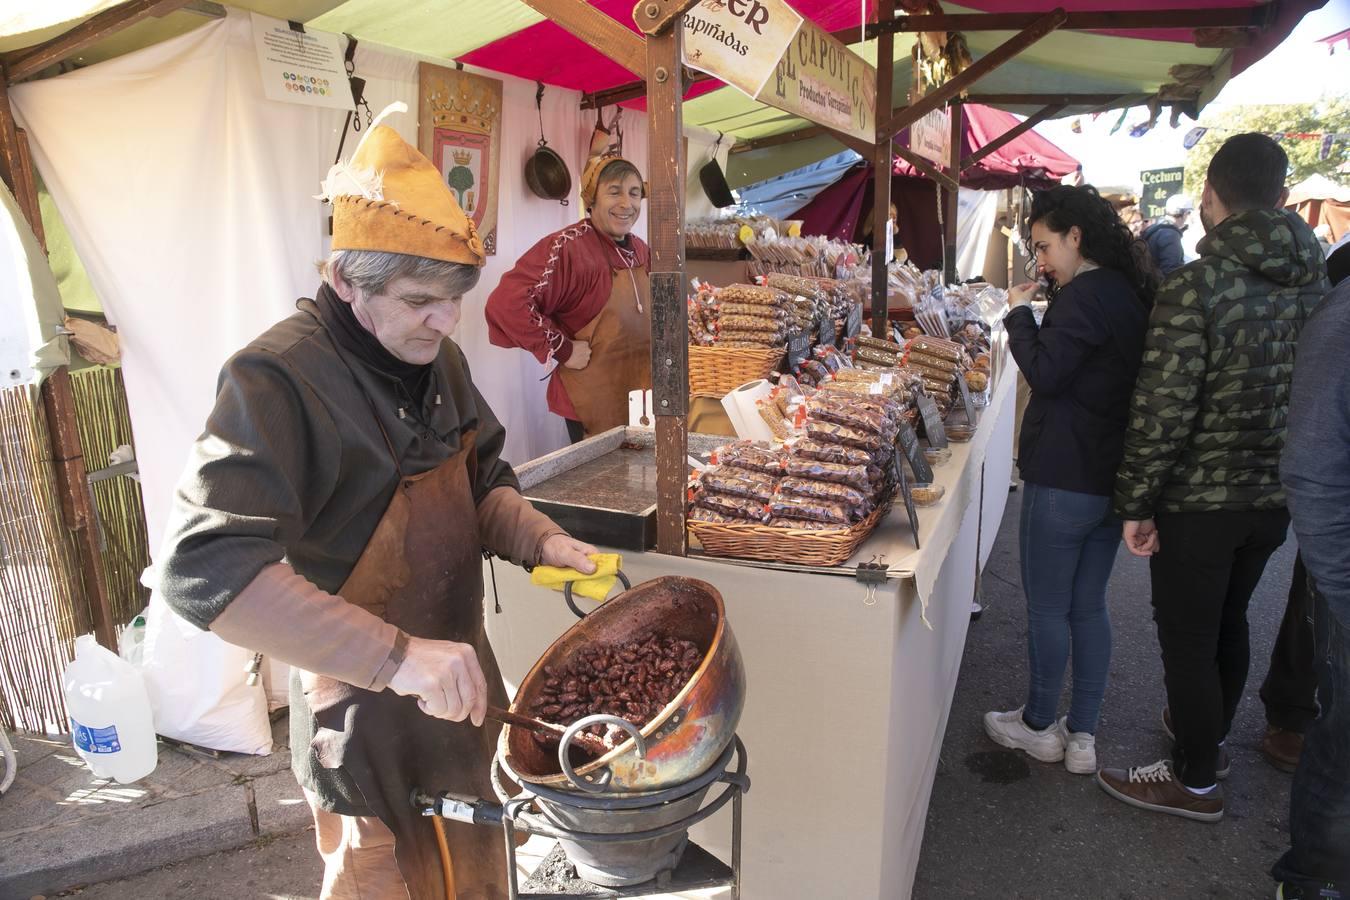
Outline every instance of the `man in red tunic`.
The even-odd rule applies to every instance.
[[[534,245],[502,279],[488,299],[485,312],[492,344],[529,350],[540,362],[557,361],[547,389],[548,409],[565,419],[573,442],[628,422],[628,391],[650,389],[650,332],[649,247],[631,232],[639,217],[645,190],[641,175],[633,164],[620,157],[599,157],[589,164],[581,179],[581,196],[589,218],[547,236]]]

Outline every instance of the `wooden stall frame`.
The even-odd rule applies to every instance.
[[[1142,28],[1194,28],[1197,45],[1241,46],[1274,22],[1275,4],[1231,8],[1068,12],[1060,8],[1044,13],[975,13],[896,16],[894,0],[879,0],[878,22],[835,31],[832,36],[846,44],[877,38],[877,110],[889,110],[870,145],[819,124],[735,146],[733,153],[827,134],[874,164],[872,310],[874,321],[887,315],[885,247],[893,156],[900,156],[936,182],[946,195],[944,246],[947,281],[953,280],[957,197],[961,171],[1030,128],[1076,104],[1103,109],[1144,99],[1132,94],[969,94],[974,83],[1056,30],[1114,30]],[[658,454],[658,552],[682,556],[686,551],[684,492],[687,439],[687,346],[677,319],[684,314],[683,148],[681,102],[688,85],[708,77],[682,67],[680,18],[698,0],[639,0],[632,15],[644,38],[581,0],[522,0],[528,5],[643,80],[586,95],[582,104],[593,107],[649,96],[649,218],[677,224],[652,236],[653,334],[653,376]],[[148,16],[161,16],[187,5],[189,0],[133,0],[95,16],[52,41],[0,56],[0,169],[32,220],[36,221],[36,190],[23,182],[18,141],[5,87],[67,57],[111,33]],[[901,107],[893,107],[894,33],[925,31],[1015,31],[1014,36],[926,95]],[[1039,105],[1040,111],[967,159],[960,156],[961,102]],[[928,112],[949,105],[953,107],[952,148],[946,174],[894,142],[895,134]],[[90,504],[86,482],[70,489]],[[70,513],[78,518],[78,501]]]

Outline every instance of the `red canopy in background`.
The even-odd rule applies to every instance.
[[[962,173],[961,186],[986,190],[997,190],[1020,186],[1035,189],[1049,188],[1077,169],[1080,162],[1032,130],[1018,137]],[[921,269],[941,266],[942,232],[937,213],[937,186],[902,159],[895,158],[891,198],[898,208],[897,227],[901,243]],[[861,162],[796,212],[793,217],[804,220],[803,234],[820,234],[843,240],[858,240],[865,220],[872,208],[872,165]],[[1021,122],[1010,113],[976,104],[965,105],[962,156],[966,157]],[[907,132],[901,132],[901,143],[907,142]]]
[[[1025,183],[1028,187],[1040,189],[1059,183],[1060,179],[1076,170],[1080,163],[1032,129],[984,158],[975,166],[963,172],[960,180],[963,187],[987,190],[1003,189]],[[977,104],[964,105],[964,125],[961,156],[965,158],[1020,124],[1020,119],[1008,112]],[[907,162],[896,157],[893,172],[898,176],[921,177],[919,172]],[[908,147],[908,128],[899,133],[899,143]]]

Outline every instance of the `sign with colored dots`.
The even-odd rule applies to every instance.
[[[272,100],[351,111],[354,105],[345,68],[341,35],[306,29],[301,25],[252,13],[254,39],[265,97]]]

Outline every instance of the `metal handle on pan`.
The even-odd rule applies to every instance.
[[[560,767],[574,787],[589,793],[601,793],[605,791],[612,777],[612,772],[607,768],[595,775],[593,781],[589,781],[579,775],[571,764],[568,752],[576,735],[584,729],[596,724],[611,724],[620,727],[634,740],[638,757],[645,758],[646,750],[646,742],[637,726],[626,720],[609,714],[594,714],[580,719],[569,726],[562,736],[558,752]]]
[[[564,598],[568,606],[578,618],[584,618],[588,614],[581,610],[576,604],[573,598],[572,591],[572,586],[573,582],[565,582],[563,588]],[[616,575],[623,586],[625,591],[631,589],[631,584],[629,580],[621,570],[617,570]]]

